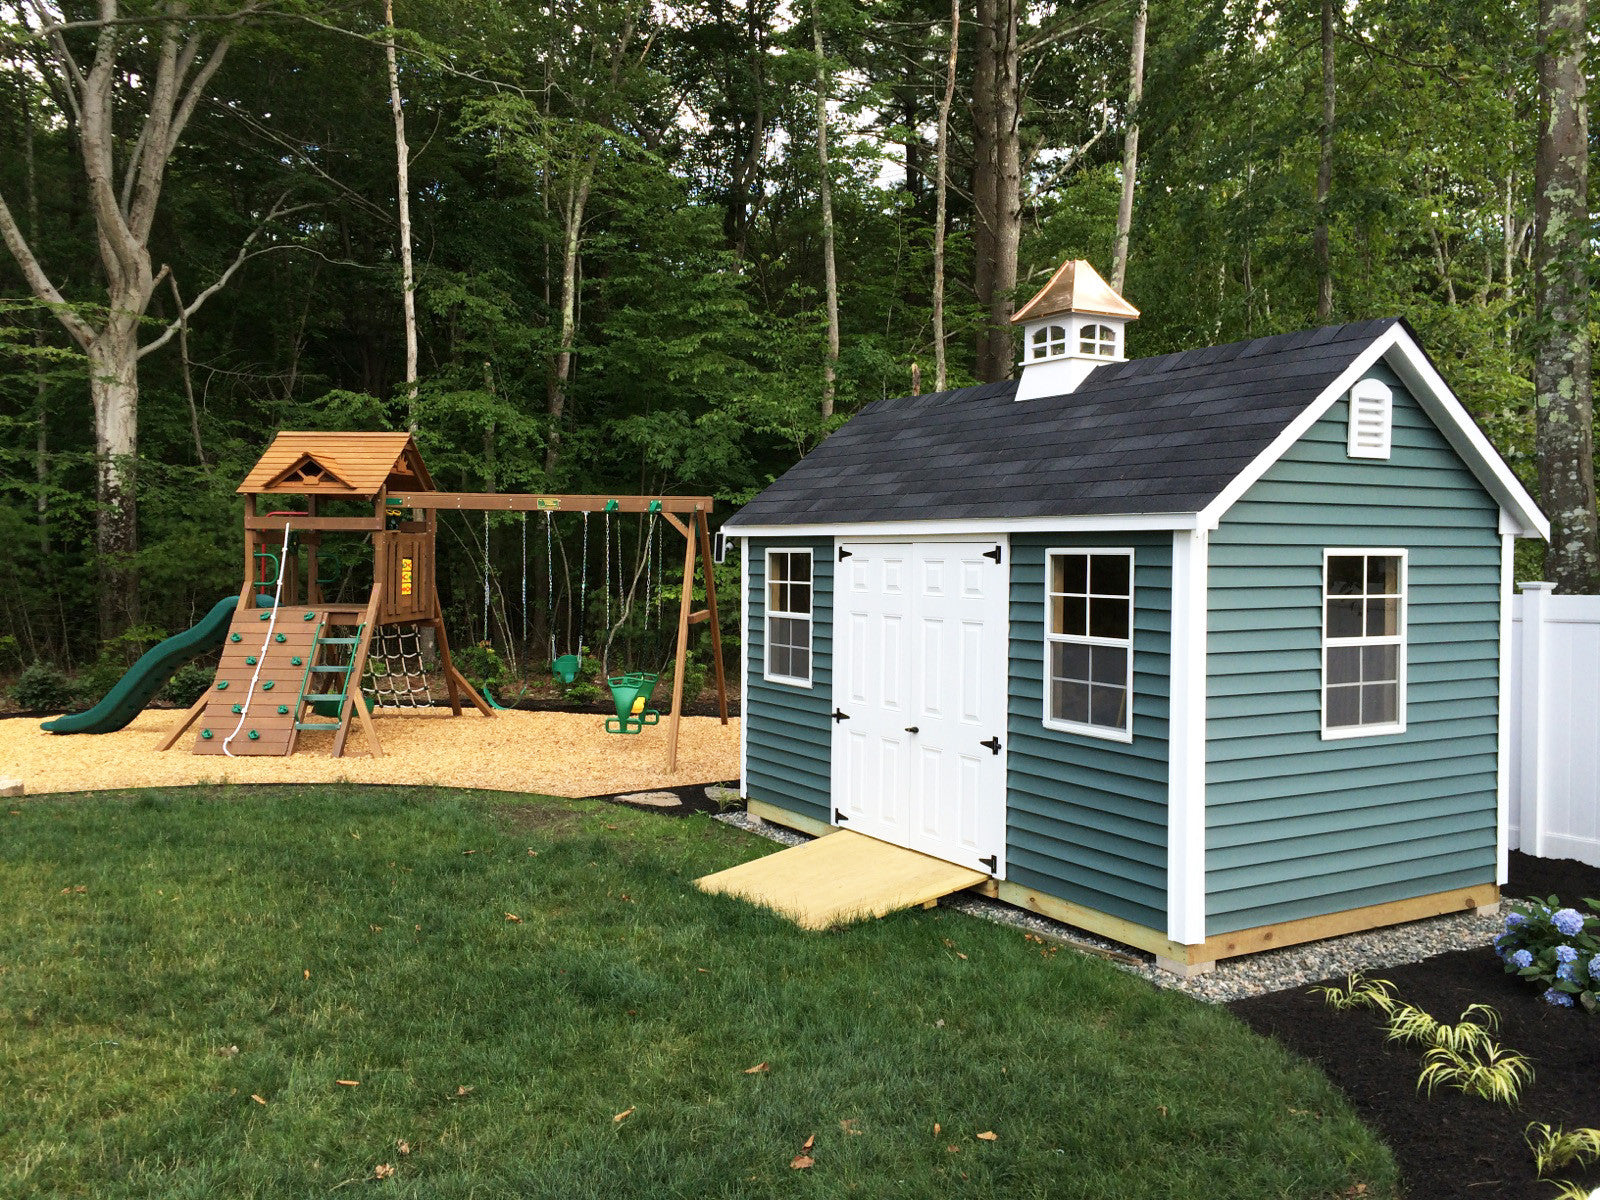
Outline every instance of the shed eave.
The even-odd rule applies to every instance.
[[[995,534],[1029,532],[1105,532],[1192,529],[1198,527],[1199,513],[1091,514],[997,518],[943,519],[897,521],[790,523],[739,523],[735,518],[723,526],[724,535],[745,538],[770,537],[928,537],[987,536]]]

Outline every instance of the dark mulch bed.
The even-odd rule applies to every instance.
[[[1537,1180],[1523,1132],[1530,1121],[1568,1128],[1600,1127],[1600,1017],[1545,1005],[1532,987],[1505,973],[1488,947],[1439,955],[1421,962],[1371,973],[1391,981],[1402,998],[1443,1020],[1453,1020],[1471,1003],[1487,1003],[1501,1014],[1500,1042],[1532,1059],[1537,1075],[1515,1109],[1440,1089],[1430,1098],[1415,1087],[1421,1064],[1419,1051],[1387,1044],[1379,1018],[1365,1011],[1336,1012],[1304,987],[1232,1003],[1230,1009],[1253,1028],[1317,1063],[1348,1095],[1359,1113],[1393,1149],[1409,1196],[1416,1200],[1548,1200],[1555,1190],[1549,1180]],[[1600,895],[1600,870],[1569,860],[1541,860],[1514,853],[1506,896],[1558,896],[1569,905]],[[1600,1188],[1600,1167],[1586,1171],[1560,1170],[1558,1177]]]
[[[680,802],[678,807],[659,808],[630,804],[620,798],[633,793],[619,793],[591,798],[618,803],[631,808],[639,808],[669,816],[686,816],[696,813],[714,815],[725,812],[742,811],[745,806],[743,799],[721,806],[706,796],[707,787],[723,787],[737,792],[739,784],[737,780],[714,784],[700,784],[642,789],[648,793],[669,792],[676,796]]]

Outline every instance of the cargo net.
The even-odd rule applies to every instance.
[[[373,704],[378,707],[420,708],[432,706],[430,685],[423,661],[420,634],[416,627],[392,631],[380,631],[374,634],[369,652],[363,689],[371,696]]]

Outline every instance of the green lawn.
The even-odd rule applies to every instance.
[[[821,937],[688,885],[692,877],[769,851],[771,845],[703,818],[680,820],[598,804],[463,793],[326,787],[173,791],[11,802],[0,810],[0,1196],[314,1197],[344,1186],[415,1197],[937,1197],[1334,1197],[1363,1182],[1370,1197],[1393,1193],[1393,1163],[1324,1079],[1221,1012],[1157,990],[1092,958],[1044,951],[1015,931],[940,910],[908,913]],[[789,1165],[814,1134],[813,1167]]]

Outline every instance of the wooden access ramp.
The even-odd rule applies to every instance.
[[[888,914],[913,906],[929,906],[943,897],[987,881],[987,874],[850,831],[842,830],[696,880],[695,884],[705,892],[736,896],[772,910],[807,929],[819,930]]]

